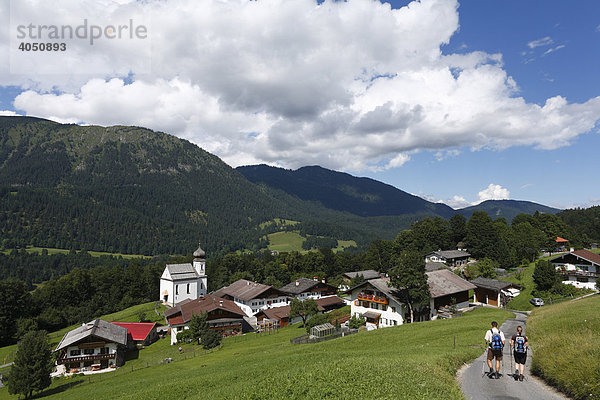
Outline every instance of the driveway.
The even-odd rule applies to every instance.
[[[564,400],[569,399],[539,379],[530,375],[531,354],[528,354],[524,375],[527,379],[522,382],[513,380],[514,364],[510,366],[511,360],[511,355],[509,351],[509,344],[510,338],[516,331],[518,325],[523,326],[526,335],[526,314],[516,313],[516,318],[506,320],[500,330],[505,333],[506,343],[503,353],[504,363],[501,367],[501,379],[492,379],[482,375],[485,358],[485,353],[459,372],[458,376],[463,394],[467,400],[511,400],[515,399],[532,400]],[[485,333],[485,329],[490,327],[482,327],[482,343]],[[490,371],[486,363],[484,371]]]

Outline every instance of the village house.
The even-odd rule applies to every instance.
[[[474,291],[474,302],[499,307],[504,307],[511,299],[519,294],[520,286],[514,283],[479,277],[478,277],[470,281],[477,287]]]
[[[157,323],[141,322],[129,322],[111,321],[110,323],[120,326],[127,329],[128,345],[135,346],[147,346],[154,342],[158,339],[157,328]]]
[[[313,279],[303,278],[303,277],[280,288],[280,291],[291,297],[295,297],[301,300],[309,298],[316,299],[327,296],[335,295],[337,291],[336,287],[326,284],[323,278],[320,282],[317,278]]]
[[[600,276],[600,255],[584,249],[574,251],[555,257],[550,260],[558,272],[562,275],[563,283],[572,285],[579,288],[595,289],[597,280]]]
[[[288,297],[284,292],[271,286],[258,283],[243,279],[241,279],[229,285],[214,292],[214,296],[234,301],[246,314],[249,318],[262,309],[278,307],[284,306],[288,304]]]
[[[202,313],[207,315],[208,328],[214,330],[218,331],[224,336],[234,335],[251,329],[247,324],[244,319],[246,315],[242,309],[233,301],[217,297],[213,295],[209,295],[193,300],[186,300],[179,303],[174,307],[165,311],[164,313],[171,331],[171,345],[177,343],[177,334],[185,329],[189,329],[189,322],[194,314],[198,315]]]
[[[194,258],[193,263],[175,264],[167,264],[160,278],[160,299],[165,305],[172,306],[184,300],[188,299],[193,300],[205,295],[207,292],[207,280],[204,250],[199,246],[197,250],[193,253]]]
[[[112,367],[121,366],[124,362],[127,343],[127,329],[103,320],[96,319],[66,333],[54,351],[58,353],[58,355],[56,363],[63,372],[89,370],[97,370]]]
[[[431,297],[430,304],[430,318],[434,319],[438,314],[438,310],[443,307],[448,307],[455,305],[458,310],[469,307],[470,300],[469,291],[475,289],[476,286],[455,274],[451,271],[446,269],[436,270],[437,271],[426,272],[428,279],[428,283]]]
[[[270,308],[261,310],[256,314],[257,322],[263,321],[267,319],[274,323],[279,327],[284,327],[291,323],[295,323],[301,321],[300,317],[290,320],[291,307],[288,305],[282,307]],[[344,300],[337,296],[333,295],[319,298],[314,301],[317,303],[318,311],[321,313],[325,313],[344,306],[346,304]]]
[[[342,275],[343,282],[337,288],[341,291],[346,291],[350,289],[351,283],[356,277],[361,276],[364,280],[368,280],[381,278],[381,274],[377,271],[373,270],[362,270],[360,271],[347,272]]]
[[[425,256],[425,263],[434,262],[440,262],[445,264],[451,267],[456,267],[461,266],[468,263],[470,255],[468,252],[460,250],[439,250],[429,254]]]

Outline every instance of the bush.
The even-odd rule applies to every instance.
[[[208,329],[202,333],[201,339],[201,343],[204,349],[211,349],[220,345],[221,341],[222,338],[220,333],[214,330]]]
[[[357,329],[364,325],[366,325],[366,321],[361,317],[359,317],[353,316],[349,321],[349,327],[352,329]]]
[[[185,329],[180,332],[177,333],[176,337],[178,342],[188,343],[193,341],[194,340],[194,336],[193,332],[189,329]]]
[[[328,314],[318,314],[316,315],[315,315],[307,321],[306,325],[306,329],[307,333],[310,333],[310,329],[315,326],[323,324],[329,322],[331,322]]]

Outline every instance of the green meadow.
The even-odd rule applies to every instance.
[[[459,318],[410,324],[368,332],[364,331],[354,335],[316,344],[291,345],[289,339],[305,332],[299,325],[288,326],[271,335],[247,334],[243,336],[224,339],[220,349],[207,353],[194,346],[185,346],[182,354],[164,338],[140,351],[123,367],[114,372],[89,377],[58,378],[41,396],[50,399],[148,399],[171,398],[202,399],[304,399],[308,398],[331,399],[377,398],[382,399],[463,399],[454,375],[459,367],[482,354],[482,333],[491,320],[503,321],[513,316],[510,312],[488,308],[480,308]],[[5,388],[0,390],[0,399],[14,399]],[[160,359],[171,357],[177,361],[167,364],[159,364]]]
[[[58,254],[68,254],[71,250],[63,249],[28,246],[24,249],[29,253],[36,253],[41,254],[43,250],[47,251],[49,255]],[[129,254],[113,253],[94,251],[87,251],[90,255],[94,257],[107,256],[122,257],[126,259],[139,258],[151,258],[151,256],[137,255]],[[5,249],[0,252],[8,254],[15,249]]]

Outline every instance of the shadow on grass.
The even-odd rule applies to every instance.
[[[139,358],[139,349],[135,348],[127,351],[125,356],[125,360],[126,362],[129,361],[134,360]]]
[[[65,383],[55,387],[45,390],[39,393],[32,395],[31,399],[45,398],[44,397],[57,394],[66,391],[66,390],[81,384],[85,381],[81,380],[77,380],[79,381],[76,381]]]

